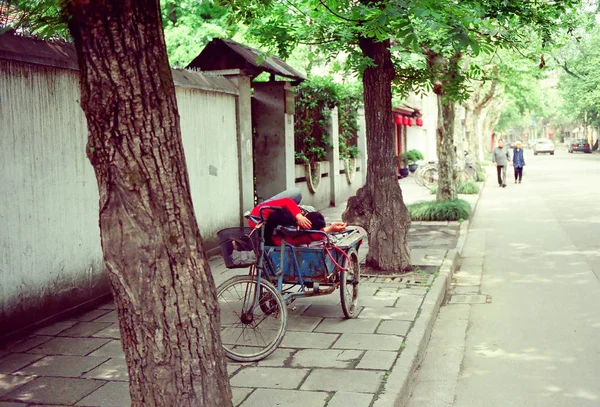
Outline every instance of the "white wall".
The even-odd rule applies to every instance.
[[[411,94],[407,100],[408,105],[417,109],[422,113],[423,127],[414,126],[407,128],[407,149],[417,149],[423,153],[426,161],[437,161],[436,142],[436,134],[437,120],[438,111],[436,94],[430,93],[426,95],[418,96]]]
[[[103,271],[98,219],[98,188],[93,170],[86,156],[87,128],[85,118],[79,104],[78,71],[9,60],[0,58],[0,200],[0,338],[7,332],[49,316],[108,292],[107,280]],[[196,217],[206,243],[212,243],[219,228],[240,225],[240,188],[235,87],[231,86],[220,93],[202,87],[229,83],[225,78],[209,78],[196,73],[177,74],[178,79],[189,84],[176,88],[187,165]]]
[[[190,182],[192,198],[197,220],[204,238],[207,242],[214,238],[218,229],[239,225],[240,203],[240,185],[238,161],[238,150],[236,122],[236,97],[233,95],[176,87],[178,107],[181,119],[181,126],[183,142]]]
[[[0,195],[0,318],[17,309],[34,309],[42,304],[49,293],[68,293],[74,290],[94,292],[95,287],[102,285],[101,253],[98,220],[98,190],[94,174],[85,154],[87,131],[84,115],[79,105],[79,92],[78,77],[75,71],[49,68],[0,60],[0,184],[2,191]]]

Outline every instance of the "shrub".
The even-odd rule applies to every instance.
[[[464,182],[458,183],[457,188],[457,193],[460,194],[478,194],[479,192],[479,187],[476,183],[471,181],[472,182]],[[437,185],[431,188],[431,193],[432,195],[437,193]]]
[[[471,212],[471,208],[469,203],[461,199],[440,202],[434,201],[428,201],[415,203],[407,206],[410,214],[413,221],[457,221],[461,219],[469,219]]]
[[[476,170],[475,179],[476,182],[484,182],[486,178],[486,173],[484,169],[479,169],[481,170]]]
[[[457,186],[457,193],[462,194],[478,194],[479,192],[479,187],[476,183],[471,181],[472,182],[468,182],[460,183]]]

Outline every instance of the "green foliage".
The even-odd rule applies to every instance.
[[[401,159],[404,167],[408,166],[410,164],[415,164],[417,161],[425,159],[423,155],[420,151],[416,149],[412,149],[401,154]]]
[[[460,219],[469,219],[471,212],[471,207],[467,201],[460,199],[452,200],[440,202],[434,201],[426,201],[408,205],[407,208],[413,221],[456,221]]]
[[[228,19],[227,8],[213,1],[205,0],[160,0],[165,38],[170,64],[176,67],[184,67],[201,52],[205,45],[214,38],[229,38],[238,30],[238,26],[230,23]]]
[[[457,193],[460,194],[478,194],[479,192],[479,186],[474,182],[469,181],[471,182],[459,182],[457,185]],[[431,194],[433,195],[437,194],[437,185],[432,188],[431,189]]]
[[[475,182],[469,181],[471,182],[464,182],[458,183],[457,188],[457,193],[460,194],[478,194],[479,192],[479,187]]]
[[[484,169],[480,169],[475,171],[475,181],[478,182],[484,182],[486,179],[486,173]]]
[[[340,158],[358,157],[357,136],[358,127],[357,110],[362,100],[360,87],[337,84],[330,78],[312,77],[309,81],[304,82],[297,88],[296,97],[295,120],[295,139],[296,163],[302,163],[326,160],[328,151],[332,146],[328,139],[327,128],[329,124],[331,110],[337,106],[339,110],[339,142]]]
[[[67,18],[60,6],[60,0],[0,0],[0,34],[15,32],[27,36],[47,40],[69,40],[71,39],[66,22]]]

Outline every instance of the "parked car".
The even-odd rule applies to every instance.
[[[554,155],[555,149],[554,143],[550,140],[546,139],[541,139],[543,140],[537,140],[534,146],[533,147],[534,155],[538,155],[540,153],[547,153],[551,155]]]
[[[586,153],[591,153],[591,147],[587,139],[575,139],[570,142],[568,146],[568,151],[569,153],[573,153],[574,151],[578,151]]]

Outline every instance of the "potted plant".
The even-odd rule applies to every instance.
[[[406,165],[412,174],[413,173],[415,172],[417,168],[417,161],[425,159],[422,153],[419,150],[413,149],[401,154],[403,158],[403,164],[406,159],[406,163],[405,167]]]
[[[400,178],[408,177],[409,173],[408,164],[409,166],[409,160],[406,152],[401,154],[399,158],[401,163],[400,168]]]

